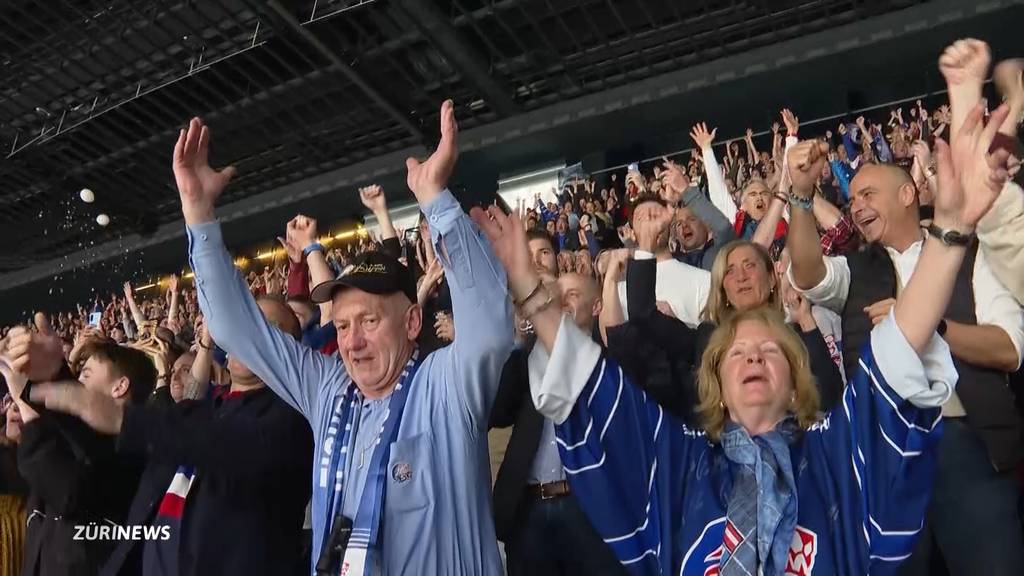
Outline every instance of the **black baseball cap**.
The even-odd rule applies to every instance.
[[[384,295],[399,292],[404,293],[412,302],[416,303],[416,284],[408,268],[394,258],[379,251],[371,251],[356,257],[354,261],[343,270],[339,277],[334,280],[324,282],[313,288],[310,294],[311,301],[318,304],[330,301],[338,290],[348,287],[355,288],[373,294]]]

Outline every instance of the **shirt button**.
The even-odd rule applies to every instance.
[[[434,215],[430,217],[430,221],[435,223],[438,221],[438,217],[435,215]]]
[[[207,233],[206,235],[205,233],[201,235],[201,239],[204,241],[206,241],[208,238]]]

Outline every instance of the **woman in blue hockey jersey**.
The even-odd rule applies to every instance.
[[[534,274],[519,219],[494,212],[484,229],[508,273],[510,288],[522,316],[531,319],[541,344],[551,352],[543,381],[531,390],[538,410],[556,423],[560,454],[573,491],[594,526],[627,568],[634,574],[730,575],[739,574],[891,574],[910,553],[922,523],[931,486],[941,421],[939,407],[950,396],[957,377],[946,343],[934,333],[947,304],[965,249],[947,235],[927,239],[914,274],[888,317],[875,328],[840,405],[819,421],[816,394],[804,347],[775,311],[757,310],[736,314],[717,329],[702,360],[698,383],[703,430],[688,429],[646,398],[590,338],[564,319],[555,295]],[[980,106],[966,121],[953,150],[939,143],[939,188],[935,202],[935,222],[941,228],[970,236],[979,218],[989,209],[1005,179],[1005,155],[988,155],[991,139],[1005,115],[1005,105],[984,125]],[[819,175],[828,149],[813,141],[800,144],[789,153],[795,181]]]

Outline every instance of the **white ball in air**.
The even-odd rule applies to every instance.
[[[99,214],[96,218],[96,222],[101,226],[106,226],[109,224],[110,220],[109,216],[105,214]]]
[[[83,188],[80,192],[80,197],[82,201],[86,203],[90,203],[94,202],[95,196],[92,190],[87,188]]]

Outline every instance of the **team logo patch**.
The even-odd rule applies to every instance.
[[[411,479],[413,472],[411,465],[405,462],[399,462],[394,465],[392,469],[392,476],[395,482],[400,483],[405,483]]]
[[[817,535],[813,532],[800,526],[796,526],[788,557],[785,574],[796,576],[811,576],[814,567],[817,550]]]
[[[704,527],[699,536],[684,556],[680,574],[684,576],[718,576],[720,572],[720,564],[727,551],[735,550],[742,538],[734,526],[723,517],[710,522]],[[796,526],[790,548],[784,573],[788,576],[812,576],[817,550],[817,534],[800,526]]]

